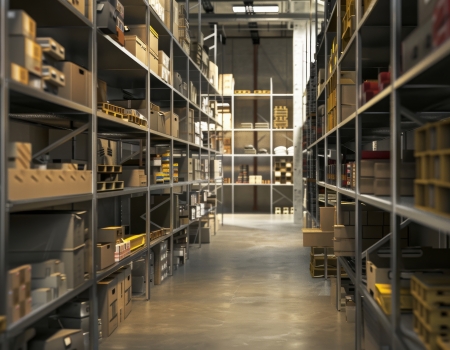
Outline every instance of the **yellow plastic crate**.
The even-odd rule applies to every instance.
[[[131,251],[135,250],[145,245],[146,243],[146,234],[138,234],[140,235],[135,235],[122,239],[125,241],[129,241],[130,243],[130,247]]]

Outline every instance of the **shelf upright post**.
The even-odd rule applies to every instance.
[[[173,230],[175,229],[174,224],[175,217],[174,216],[174,188],[175,184],[173,180],[174,178],[174,151],[175,147],[174,142],[174,135],[172,135],[173,125],[174,102],[174,98],[175,94],[173,89],[170,89],[170,106],[171,120],[170,133],[171,137],[170,144],[170,170],[171,184],[170,193],[170,230],[171,234],[169,240],[170,240],[170,244],[169,267],[170,265],[169,275],[172,276],[173,274],[174,248]],[[170,58],[171,56],[170,65],[170,71],[174,73],[173,64],[174,62],[173,37],[170,37]]]
[[[234,90],[232,91],[231,100],[231,106],[230,110],[232,114],[231,117],[232,118],[231,123],[231,151],[230,155],[231,159],[231,167],[232,171],[231,176],[232,176],[231,181],[232,182],[231,187],[231,205],[232,203],[231,210],[231,211],[234,215],[234,211],[235,205],[234,206],[235,196],[235,180],[236,182],[235,175],[235,153],[234,151],[235,145],[234,141],[235,137],[235,103]]]
[[[0,285],[7,286],[8,248],[9,220],[9,214],[7,206],[8,193],[7,168],[7,155],[9,128],[9,90],[7,78],[9,57],[8,54],[8,25],[7,14],[9,7],[9,0],[0,0],[0,57],[5,58],[0,60]],[[7,288],[0,288],[0,314],[6,315],[6,308],[8,303],[7,296]],[[0,334],[0,345],[2,345],[2,337]]]
[[[393,274],[391,281],[392,297],[391,327],[392,335],[392,350],[404,348],[397,341],[397,336],[401,333],[400,326],[401,317],[400,308],[400,271],[401,250],[400,219],[396,214],[395,209],[400,197],[400,174],[401,150],[401,128],[400,123],[401,119],[400,110],[400,97],[397,89],[393,88],[391,95],[390,112],[391,156],[391,196],[392,200],[391,217],[391,270]],[[391,14],[391,49],[391,86],[400,75],[400,64],[402,36],[402,0],[391,0]]]
[[[147,92],[146,97],[147,99],[146,108],[148,119],[148,127],[146,139],[146,166],[147,182],[146,205],[146,244],[147,250],[145,258],[146,269],[145,272],[147,281],[150,281],[150,271],[149,267],[150,263],[150,256],[151,252],[150,248],[151,236],[150,238],[151,226],[150,224],[151,220],[151,184],[150,186],[151,181],[150,176],[151,172],[150,159],[151,159],[150,152],[151,141],[150,124],[150,114],[151,92],[150,75],[151,77],[150,66],[147,73],[146,82],[146,86]],[[150,27],[150,6],[146,6],[146,31],[148,31]],[[146,300],[149,300],[151,291],[150,287],[150,283],[146,283]],[[147,57],[147,62],[150,62],[150,53],[148,49],[146,53]],[[149,35],[147,35],[148,40],[147,44],[150,48]]]
[[[356,174],[355,203],[356,234],[355,235],[355,266],[356,264],[355,282],[356,286],[355,291],[356,313],[355,332],[355,350],[361,350],[362,346],[362,339],[363,331],[362,326],[363,322],[362,315],[362,295],[360,289],[362,285],[362,206],[359,198],[360,194],[360,175],[362,140],[362,116],[356,113],[355,126],[355,152]],[[356,86],[359,87],[362,83],[362,41],[361,34],[358,30],[355,37],[356,49],[355,67],[356,73]],[[362,0],[356,0],[355,5],[357,28],[362,17]],[[357,95],[356,102],[356,112],[361,104],[361,96],[359,96],[360,89],[356,88]]]
[[[92,193],[93,191],[89,228],[90,228],[91,248],[90,256],[91,276],[93,283],[89,290],[90,310],[91,308],[90,319],[90,348],[96,350],[99,348],[98,330],[98,310],[97,289],[96,252],[96,235],[98,218],[97,207],[98,202],[97,193],[97,133],[98,129],[97,124],[97,96],[96,92],[98,70],[97,67],[97,24],[96,12],[92,9],[93,26],[91,30],[89,42],[89,65],[92,72],[91,76],[92,96],[92,112],[90,118],[90,124],[88,132],[89,136],[89,148],[91,151],[88,164],[92,166]]]
[[[269,105],[270,113],[270,119],[269,123],[270,131],[270,148],[269,152],[270,156],[270,163],[271,175],[274,176],[273,156],[274,144],[273,146],[274,131],[274,127],[273,123],[274,113],[273,114],[274,103],[273,82],[271,76],[270,81],[270,103],[269,101],[270,107]],[[272,214],[274,213],[273,202],[273,193],[274,185],[272,180],[271,179],[270,186],[270,213]]]

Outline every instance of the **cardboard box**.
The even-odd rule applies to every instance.
[[[67,0],[72,6],[84,16],[85,14],[85,0]],[[86,0],[89,1],[93,1],[91,0]]]
[[[125,48],[131,53],[139,59],[143,64],[147,66],[147,46],[138,36],[134,35],[126,35],[124,39],[125,41]]]
[[[391,179],[374,179],[374,194],[380,196],[391,196]],[[401,179],[400,184],[400,196],[414,196],[414,179]]]
[[[116,10],[115,3],[114,5],[109,1],[101,1],[96,8],[97,28],[101,30],[104,34],[117,34],[117,27],[118,21],[123,22],[123,17],[120,16]],[[87,1],[93,1],[89,0]]]
[[[418,7],[418,22],[419,26],[425,23],[431,19],[432,19],[435,6],[438,1],[439,0],[419,0],[417,1]]]
[[[218,66],[214,63],[211,61],[209,61],[209,78],[210,82],[215,89],[218,90],[219,84],[219,79]]]
[[[324,231],[333,231],[334,229],[334,218],[335,208],[333,207],[320,207],[320,226],[323,232]]]
[[[121,271],[123,271],[124,279],[124,290],[125,288],[124,297],[124,320],[128,317],[131,312],[132,308],[132,270],[130,265],[127,265],[123,267],[122,266]]]
[[[71,350],[75,350],[84,349],[84,339],[82,330],[78,329],[64,329],[58,330],[50,329],[48,330],[44,329],[40,329],[36,336],[31,339],[28,344],[28,350],[54,350],[58,349]]]
[[[120,174],[120,179],[124,181],[125,187],[146,187],[147,185],[147,177],[145,173],[145,169],[141,169],[137,168],[129,169],[129,167],[125,168],[124,167],[121,175]]]
[[[53,317],[49,317],[49,323],[48,321],[49,328],[53,328],[58,329],[62,328],[69,329],[74,329],[81,330],[84,332],[88,332],[89,330],[89,317],[77,318],[61,317],[60,318],[58,314]]]
[[[31,264],[32,268],[31,270],[32,272],[32,278],[44,278],[49,276],[54,273],[58,272],[63,274],[65,273],[65,269],[64,264],[63,262],[57,259],[50,259],[39,263],[35,263]]]
[[[59,273],[55,273],[45,278],[35,279],[31,280],[31,289],[46,288],[51,288],[54,290],[54,294],[55,298],[61,297],[65,293],[67,292],[67,280],[65,279],[63,274]]]
[[[117,279],[117,304],[118,322],[119,326],[125,319],[125,282],[124,273],[122,270],[118,270],[114,274],[110,275],[114,277]]]
[[[154,55],[157,56],[158,56],[159,46],[159,38],[158,34],[154,29],[154,28],[150,26],[150,33],[149,37],[150,45],[150,52],[153,51]],[[156,70],[155,71],[156,73]]]
[[[65,59],[65,48],[60,44],[50,37],[38,37],[40,38],[36,38],[36,43],[37,43],[41,46],[43,54],[46,56],[50,57],[54,60],[59,61],[61,61]]]
[[[151,111],[150,114],[150,129],[163,133],[167,132],[166,131],[165,122],[165,118],[164,113],[155,111]]]
[[[59,251],[76,249],[84,245],[84,240],[85,220],[88,213],[84,211],[39,211],[35,212],[15,214],[10,215],[10,228],[9,251]]]
[[[432,38],[433,40],[433,22],[431,16],[410,33],[402,43],[402,67],[404,72],[405,72],[418,63],[429,54],[433,51]],[[423,2],[427,0],[419,0],[419,2]],[[430,3],[435,2],[435,0],[431,0]]]
[[[107,267],[113,265],[115,261],[115,243],[97,243],[96,252],[96,269],[98,270],[102,270]]]
[[[158,63],[158,74],[161,78],[161,79],[167,83],[171,83],[170,77],[170,73],[169,69],[167,69],[159,60]]]
[[[14,142],[10,142],[8,149],[8,167],[18,169],[29,169],[31,165],[32,157],[32,148],[31,143]]]
[[[39,288],[31,291],[32,307],[34,308],[32,309],[37,308],[50,302],[54,299],[54,289],[52,288]]]
[[[219,92],[220,93],[225,96],[232,96],[234,93],[234,81],[233,74],[220,74],[219,77],[219,84],[218,88]]]
[[[333,241],[334,231],[322,231],[321,229],[317,229],[303,228],[303,247],[333,247]]]
[[[97,283],[97,292],[99,311],[99,316],[102,322],[102,329],[103,337],[107,337],[111,335],[118,326],[118,298],[117,281],[117,277],[109,277]]]
[[[149,66],[151,70],[154,74],[156,74],[158,73],[158,69],[159,63],[157,55],[152,51],[150,51],[150,62]]]
[[[65,87],[60,87],[58,91],[59,96],[70,100],[77,103],[90,107],[92,103],[91,78],[91,72],[71,62],[65,61],[67,62],[57,62],[56,67],[64,73],[66,81]]]
[[[390,163],[388,162],[381,163],[377,162],[374,167],[374,177],[381,179],[391,179],[391,170]],[[416,179],[416,163],[402,163],[400,167],[400,179]]]
[[[122,238],[124,238],[124,234],[122,228],[122,226],[110,226],[112,227],[99,228],[97,231],[97,241],[100,242],[111,243],[115,243],[121,239]]]
[[[21,66],[17,64],[13,63],[11,63],[10,68],[11,69],[10,76],[12,80],[16,81],[25,85],[29,85],[29,75],[28,70]]]
[[[360,193],[363,194],[374,194],[374,183],[375,179],[372,177],[361,177],[360,180]]]
[[[179,132],[179,116],[174,113],[169,112],[165,112],[164,114],[165,122],[164,121],[165,127],[165,133],[172,136],[179,138],[180,137]]]
[[[389,160],[376,160],[372,159],[364,160],[365,159],[361,160],[361,176],[364,177],[375,177],[375,164],[380,163],[385,163],[389,164]]]
[[[36,23],[25,11],[21,10],[8,10],[7,16],[8,20],[9,34],[11,36],[24,36],[29,38],[33,40],[36,38]]]
[[[9,46],[10,60],[14,63],[27,69],[31,73],[39,77],[42,75],[42,50],[40,45],[36,43],[31,39],[27,37],[21,36],[10,36],[9,41]]]
[[[352,238],[354,239],[355,237],[355,226],[349,226],[339,225],[335,225],[334,228],[334,237],[337,238],[345,239]]]
[[[162,50],[159,50],[158,53],[158,58],[159,64],[161,64],[169,70],[170,70],[170,59],[168,55]]]
[[[14,264],[29,263],[38,263],[50,259],[55,259],[60,260],[63,262],[65,269],[65,273],[67,280],[67,288],[72,289],[77,287],[84,282],[84,276],[85,272],[84,259],[85,250],[84,245],[76,249],[63,251],[22,251],[20,252],[10,251],[9,254],[10,263]]]

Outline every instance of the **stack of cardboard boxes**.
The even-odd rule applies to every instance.
[[[8,271],[8,279],[7,294],[8,298],[7,307],[7,313],[8,323],[14,323],[32,311],[31,279],[31,265],[24,265]]]
[[[219,77],[218,90],[221,95],[226,96],[232,96],[234,93],[234,81],[233,74],[220,74]]]
[[[168,242],[169,241],[165,240],[153,248],[154,260],[155,264],[154,269],[154,284],[157,285],[161,284],[168,276],[169,269],[168,262],[169,261],[168,256]]]

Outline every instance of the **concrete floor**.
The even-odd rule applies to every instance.
[[[197,246],[191,248],[190,260],[161,285],[152,288],[150,302],[140,301],[133,302],[133,310],[129,317],[110,338],[104,339],[101,345],[101,350],[118,349],[228,349],[232,348],[255,349],[306,349],[310,350],[331,349],[354,349],[354,324],[348,324],[345,319],[345,312],[338,313],[330,304],[329,285],[322,279],[312,279],[309,274],[310,248],[302,248],[302,235],[290,216],[250,215],[226,215],[224,227],[212,239],[211,244],[204,244],[200,250]]]

